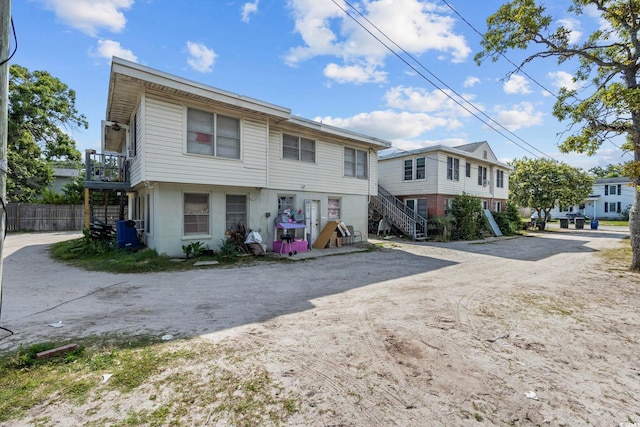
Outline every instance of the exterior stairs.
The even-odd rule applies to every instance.
[[[427,234],[427,219],[416,212],[386,190],[382,186],[378,186],[378,195],[371,197],[369,204],[370,209],[377,213],[391,225],[408,237],[415,241],[423,241],[428,239]]]

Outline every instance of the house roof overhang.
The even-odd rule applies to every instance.
[[[271,124],[285,124],[289,128],[363,145],[378,151],[390,147],[391,142],[291,115],[291,109],[226,91],[166,73],[123,59],[115,57],[112,60],[106,112],[106,122],[130,125],[129,121],[141,98],[142,94],[146,92],[188,101],[207,104],[213,106],[236,111],[240,114],[248,114],[262,116]],[[126,140],[124,132],[106,132],[102,144],[102,151],[122,152]]]
[[[141,97],[145,91],[225,108],[240,112],[262,115],[271,120],[280,121],[289,119],[291,115],[290,109],[229,92],[156,70],[121,58],[114,57],[112,61],[106,112],[106,120],[111,122],[128,125],[133,112],[138,105]],[[125,140],[123,132],[112,133],[106,135],[102,148],[105,151],[121,151]]]

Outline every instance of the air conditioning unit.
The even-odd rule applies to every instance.
[[[483,186],[487,186],[490,185],[490,181],[488,180],[483,180]]]

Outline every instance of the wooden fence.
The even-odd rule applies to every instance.
[[[49,231],[80,230],[84,228],[84,209],[83,205],[58,205],[36,204],[8,203],[7,208],[7,231]],[[113,206],[111,205],[107,207],[107,222],[110,224],[115,223],[119,216],[119,206]],[[98,215],[104,222],[104,207],[99,207],[100,215]]]

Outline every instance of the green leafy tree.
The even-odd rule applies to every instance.
[[[452,234],[454,239],[459,240],[474,240],[482,237],[481,231],[484,229],[485,221],[483,214],[482,205],[479,198],[464,193],[452,197],[451,206],[448,210],[447,214],[452,216],[455,220],[455,228]]]
[[[515,168],[509,178],[510,192],[510,198],[517,204],[524,207],[529,207],[535,210],[541,220],[541,228],[547,222],[551,209],[555,206],[567,206],[581,203],[590,195],[594,181],[593,177],[579,169],[547,159],[528,159],[526,157],[520,160],[514,160],[511,165]]]
[[[640,0],[573,0],[569,2],[568,13],[579,20],[587,7],[598,12],[602,25],[582,41],[575,41],[570,27],[547,13],[542,0],[513,0],[503,5],[487,19],[488,26],[482,44],[484,49],[474,57],[479,64],[488,59],[496,61],[506,52],[513,49],[527,49],[527,56],[515,71],[532,61],[538,59],[555,58],[559,64],[571,61],[577,68],[573,77],[579,89],[561,88],[553,110],[554,116],[562,121],[568,121],[570,134],[560,145],[562,152],[578,152],[593,155],[607,138],[621,135],[627,137],[623,149],[634,153],[634,160],[625,165],[625,174],[637,186],[640,182],[640,21]],[[630,214],[630,232],[633,255],[631,269],[640,271],[640,194],[636,191],[636,199]]]
[[[89,127],[86,118],[78,112],[75,106],[75,92],[62,82],[45,71],[30,72],[26,68],[14,64],[10,67],[9,90],[7,154],[9,170],[7,176],[7,199],[13,202],[28,202],[34,200],[53,181],[53,169],[49,160],[61,160],[80,161],[81,156],[68,132],[76,129]]]
[[[624,165],[616,164],[610,164],[604,167],[597,166],[589,169],[589,173],[593,175],[594,177],[599,178],[605,178],[620,177],[624,176]]]

